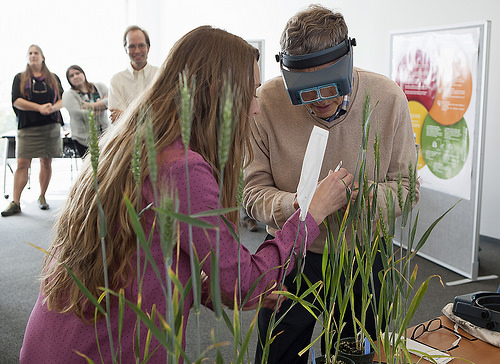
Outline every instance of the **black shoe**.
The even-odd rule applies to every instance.
[[[16,214],[21,213],[21,210],[20,205],[12,201],[5,210],[1,212],[1,215],[4,217],[10,216]]]

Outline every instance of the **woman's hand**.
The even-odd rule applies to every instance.
[[[318,224],[319,225],[327,216],[340,209],[347,204],[348,193],[353,180],[353,175],[349,173],[345,168],[341,168],[338,172],[334,172],[330,169],[329,175],[319,182],[309,207],[309,212]]]
[[[89,102],[81,101],[81,108],[85,110],[93,109],[96,115],[98,114],[102,114],[107,108],[105,104],[98,99],[94,102]]]
[[[40,104],[39,106],[39,110],[40,114],[44,115],[48,115],[52,113],[53,112],[52,110],[53,108],[51,103],[48,103],[44,104]]]
[[[287,299],[284,295],[280,294],[274,293],[274,291],[262,298],[262,308],[266,308],[272,310],[277,309],[279,310],[283,302]],[[254,310],[258,308],[260,302],[255,302],[239,308],[244,311]],[[279,290],[282,291],[288,291],[285,285]]]

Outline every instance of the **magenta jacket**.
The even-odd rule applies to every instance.
[[[83,323],[73,312],[63,314],[49,311],[43,302],[44,296],[40,294],[31,314],[26,330],[20,356],[20,363],[87,363],[76,352],[81,352],[97,363],[101,361],[96,343],[94,324]],[[263,292],[272,281],[280,282],[283,277],[284,269],[270,269],[282,265],[290,256],[293,249],[297,254],[301,248],[293,246],[295,241],[302,242],[305,238],[304,223],[300,224],[299,237],[295,240],[299,224],[299,211],[297,211],[277,234],[275,239],[263,243],[255,254],[251,254],[246,247],[241,246],[240,258],[241,286],[242,294],[244,298],[254,283],[263,273],[267,272],[253,293],[254,297]],[[190,151],[188,155],[191,209],[191,214],[217,208],[219,188],[208,163],[197,153]],[[184,147],[180,138],[158,155],[159,169],[158,180],[170,186],[174,184],[178,194],[180,212],[187,214],[187,196]],[[222,295],[231,299],[234,295],[234,289],[238,274],[238,246],[224,222],[220,218],[220,284]],[[148,265],[142,291],[142,310],[151,313],[151,307],[155,304],[158,312],[164,314],[166,310],[164,295],[154,271]],[[188,225],[180,223],[179,255],[174,248],[173,265],[174,271],[178,270],[178,277],[184,286],[191,276],[189,252]],[[134,363],[133,344],[135,332],[136,316],[131,309],[126,308],[120,350],[121,363]],[[204,257],[216,248],[216,230],[193,227],[193,240],[199,257]],[[112,362],[105,319],[97,321],[97,331],[104,362]],[[164,275],[165,270],[158,232],[155,232],[152,244],[152,253],[160,271]],[[319,235],[319,229],[314,219],[308,214],[305,223],[307,227],[306,247]],[[118,343],[118,301],[113,299],[111,317],[115,351]],[[142,199],[145,206],[154,200],[151,182],[148,177],[144,185]],[[150,359],[151,363],[166,362],[166,351],[160,347]],[[185,330],[193,298],[191,291],[185,302],[183,312]],[[137,287],[134,281],[126,290],[126,298],[135,302],[137,295]],[[154,213],[150,210],[144,214],[144,226],[149,230],[153,225]],[[141,336],[141,359],[143,354],[147,330],[142,323],[140,332]],[[206,259],[203,265],[203,270],[209,277],[211,273],[210,259]],[[151,352],[160,344],[154,339],[149,350]],[[213,224],[217,224],[217,217],[203,218]],[[131,262],[134,272],[136,271],[136,256],[134,255]],[[293,258],[287,272],[292,270],[294,263]],[[144,256],[141,250],[142,267],[144,263]],[[184,346],[186,340],[184,331],[183,339]]]

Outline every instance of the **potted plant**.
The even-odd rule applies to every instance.
[[[336,213],[325,220],[328,233],[323,256],[323,281],[309,286],[307,293],[312,293],[316,296],[313,305],[304,300],[305,294],[299,297],[287,292],[280,292],[303,306],[321,323],[323,328],[321,332],[325,345],[325,362],[330,363],[338,355],[347,356],[359,363],[372,363],[375,354],[384,353],[388,361],[392,363],[406,362],[410,358],[406,345],[406,333],[409,323],[422,299],[432,276],[426,279],[418,289],[414,286],[416,278],[417,268],[411,269],[411,260],[424,244],[435,226],[451,209],[451,208],[430,225],[419,241],[415,242],[415,233],[418,222],[418,212],[414,219],[412,211],[416,200],[417,171],[415,162],[409,161],[408,171],[410,183],[409,192],[403,198],[401,173],[399,177],[397,196],[388,188],[384,191],[379,190],[378,160],[379,138],[376,134],[373,149],[375,164],[372,181],[369,181],[366,166],[367,144],[370,127],[369,119],[372,111],[369,96],[366,94],[362,125],[363,135],[355,173],[357,177],[346,193],[349,201],[352,189],[356,186],[359,190],[356,199],[341,213]],[[396,212],[401,210],[400,226],[402,238],[407,231],[407,239],[398,243],[407,248],[396,249],[394,239],[397,222]],[[347,319],[351,321],[356,333],[355,337],[343,340],[339,339]],[[375,317],[376,331],[372,338],[366,328],[366,319],[368,310],[372,311]],[[377,277],[373,275],[373,268],[377,252],[381,257],[383,268]],[[361,299],[356,302],[353,293],[353,286],[357,278],[362,284]],[[377,202],[378,193],[384,193],[386,202],[385,211]],[[380,297],[375,294],[376,279],[381,286]],[[338,323],[333,320],[334,308],[340,312]],[[355,315],[354,306],[361,307],[361,314]],[[341,276],[345,278],[343,289],[339,289]],[[316,317],[315,308],[322,311],[321,317]],[[351,347],[352,356],[344,351],[346,347]],[[316,338],[303,352],[307,351],[319,338]],[[352,242],[349,248],[347,240]],[[337,340],[331,341],[335,335]]]

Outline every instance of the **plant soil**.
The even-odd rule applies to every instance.
[[[341,341],[339,347],[339,351],[345,353],[349,354],[362,355],[364,354],[364,350],[362,350],[356,349],[356,342],[354,341]]]
[[[364,349],[364,346],[361,350],[356,348],[356,342],[354,338],[347,338],[340,341],[339,349],[339,354],[351,360],[355,364],[372,364],[375,353],[372,347],[369,354],[365,354]]]

